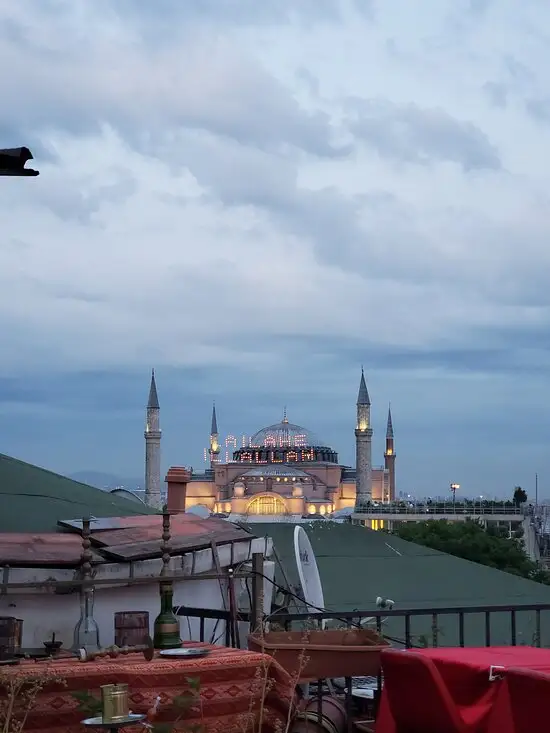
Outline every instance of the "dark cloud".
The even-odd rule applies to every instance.
[[[414,104],[396,104],[386,100],[364,100],[354,99],[348,101],[348,107],[355,110],[355,118],[350,124],[351,132],[371,146],[383,157],[393,160],[426,165],[433,162],[444,161],[457,163],[466,171],[484,169],[497,170],[502,166],[497,149],[491,143],[485,133],[471,122],[457,120],[441,109],[423,109]]]
[[[489,344],[496,350],[507,349],[508,355],[507,361],[510,368],[520,371],[525,369],[544,370],[549,369],[550,343],[550,317],[547,316],[546,322],[503,325],[472,329],[472,337]],[[522,359],[527,355],[527,359],[522,365]]]
[[[44,206],[60,219],[68,221],[76,221],[82,224],[89,225],[104,205],[120,206],[132,196],[137,190],[137,183],[130,171],[106,169],[103,173],[104,180],[111,179],[111,182],[100,183],[98,179],[92,177],[82,180],[71,179],[71,172],[65,172],[61,175],[55,170],[50,169],[46,174],[50,180],[46,185],[43,178],[39,185],[34,188],[29,198],[39,206]],[[57,178],[56,185],[52,185],[52,181]]]
[[[369,371],[388,372],[405,372],[410,376],[416,372],[431,369],[448,376],[468,373],[484,375],[544,375],[550,366],[550,322],[548,327],[486,327],[462,328],[454,334],[452,341],[435,339],[429,347],[417,347],[382,343],[366,334],[354,337],[332,333],[311,333],[310,324],[306,324],[294,334],[282,333],[256,334],[253,343],[245,336],[232,335],[227,341],[227,346],[250,353],[267,354],[292,353],[293,357],[305,363],[316,364],[315,369],[329,372],[347,365],[365,363]],[[220,346],[224,341],[223,337],[216,340]]]
[[[526,93],[529,94],[533,88],[535,78],[532,70],[515,56],[509,53],[505,53],[500,62],[501,69],[500,78],[497,80],[490,80],[483,84],[482,88],[490,103],[494,106],[501,109],[506,108],[512,99],[524,101]]]
[[[110,56],[93,58],[93,49],[75,50],[71,63],[65,58],[43,59],[40,48],[28,53],[22,61],[17,45],[8,42],[0,47],[0,62],[14,70],[0,80],[0,92],[4,100],[4,122],[8,130],[17,128],[22,139],[34,144],[41,132],[46,140],[50,130],[63,131],[75,136],[99,135],[107,124],[137,150],[159,154],[169,161],[177,144],[177,131],[183,129],[207,131],[227,139],[273,151],[297,148],[318,156],[330,158],[348,153],[350,148],[335,144],[331,119],[326,113],[305,111],[282,84],[257,64],[253,64],[235,47],[221,40],[206,39],[201,46],[191,35],[182,41],[187,52],[181,55],[173,50],[141,56],[131,49],[110,48]],[[117,74],[112,74],[112,66],[119,68]]]
[[[468,6],[468,10],[473,16],[478,17],[483,17],[487,12],[492,4],[492,0],[467,0]]]
[[[524,85],[531,84],[535,78],[532,70],[525,64],[513,55],[508,53],[503,56],[503,62],[504,68],[507,73],[516,83]]]
[[[545,124],[550,123],[550,97],[541,97],[539,98],[530,98],[525,101],[525,109],[530,116],[538,122]]]
[[[107,7],[113,7],[125,17],[134,19],[142,25],[164,26],[169,27],[175,23],[203,21],[216,26],[227,25],[240,27],[247,26],[288,24],[296,19],[304,23],[311,24],[322,22],[339,22],[342,16],[341,7],[333,0],[301,0],[297,2],[286,0],[219,0],[157,0],[154,5],[145,0],[108,0]],[[369,0],[354,0],[358,9],[365,13],[372,4]]]
[[[508,101],[508,97],[510,90],[506,84],[488,81],[481,87],[492,105],[498,108],[502,109],[506,108]]]
[[[375,0],[353,0],[353,6],[356,11],[363,17],[371,21],[375,19],[376,15],[376,7]]]

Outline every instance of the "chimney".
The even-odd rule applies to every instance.
[[[168,471],[165,480],[167,484],[167,506],[168,512],[172,513],[185,512],[187,485],[191,478],[191,472],[188,468],[182,467],[171,467]]]

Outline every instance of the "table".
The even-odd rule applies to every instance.
[[[456,648],[435,648],[410,650],[429,658],[435,664],[445,683],[470,733],[486,733],[490,717],[495,707],[506,707],[500,698],[506,695],[505,678],[490,681],[489,676],[491,667],[515,667],[526,668],[550,673],[550,649],[522,646],[510,647]],[[380,731],[389,731],[395,728],[390,722],[391,712],[387,700],[382,692],[379,721]],[[403,680],[403,684],[414,684],[414,680]],[[503,727],[501,733],[506,733],[507,728]],[[422,689],[417,693],[422,696]]]
[[[284,731],[289,710],[295,699],[294,681],[272,657],[259,653],[203,644],[192,644],[212,649],[209,656],[191,659],[168,659],[157,657],[149,663],[139,654],[84,663],[72,658],[59,659],[49,662],[23,662],[17,667],[4,668],[11,675],[29,677],[41,672],[66,680],[66,686],[51,682],[38,694],[25,726],[25,732],[56,733],[83,733],[82,719],[98,713],[82,711],[73,693],[89,691],[100,701],[100,685],[116,682],[128,684],[131,712],[146,713],[153,705],[158,695],[161,699],[156,723],[173,722],[178,715],[184,713],[175,730],[200,726],[205,733],[230,733],[246,730],[258,730],[261,716],[262,731],[274,731],[282,726]],[[125,728],[125,733],[144,733],[143,725]],[[190,701],[186,709],[177,706],[183,695]]]

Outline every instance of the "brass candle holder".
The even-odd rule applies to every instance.
[[[129,693],[127,684],[109,684],[101,686],[102,702],[102,720],[103,724],[114,723],[125,720],[129,717]]]
[[[77,653],[78,657],[81,662],[87,662],[106,657],[115,658],[136,653],[142,653],[146,661],[151,661],[154,656],[154,649],[153,640],[148,636],[144,636],[142,644],[130,646],[126,645],[121,647],[114,645],[100,649],[96,651],[90,650],[83,648],[79,649]]]

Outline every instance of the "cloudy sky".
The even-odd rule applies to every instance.
[[[454,480],[469,494],[508,494],[517,483],[531,490],[538,470],[541,493],[550,497],[549,191],[550,108],[548,55],[550,4],[533,0],[195,0],[0,0],[1,144],[31,146],[41,173],[38,179],[2,179],[0,259],[0,451],[65,473],[88,469],[139,477],[143,462],[143,415],[151,366],[156,368],[162,412],[164,466],[186,463],[201,468],[212,401],[216,401],[221,434],[251,432],[280,418],[285,403],[291,420],[317,431],[350,464],[354,455],[354,412],[361,365],[365,366],[373,407],[375,464],[381,463],[387,404],[392,400],[400,490],[443,494]]]

